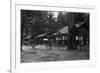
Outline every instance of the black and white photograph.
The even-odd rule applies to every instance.
[[[90,26],[89,22],[90,18],[89,20],[90,13],[82,12],[76,12],[58,11],[52,11],[32,10],[28,10],[22,9],[20,10],[21,14],[21,33],[20,31],[21,37],[21,43],[20,41],[21,47],[20,51],[21,53],[20,57],[21,59],[21,63],[25,63],[40,62],[58,61],[66,61],[83,60],[89,60],[90,56],[90,52],[89,41],[90,43],[89,36],[89,26]]]

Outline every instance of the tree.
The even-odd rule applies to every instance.
[[[67,12],[59,12],[57,20],[57,24],[60,26],[67,26],[68,25],[67,20]]]
[[[40,33],[44,32],[43,31],[41,27],[41,26],[45,24],[47,14],[48,13],[44,11],[40,11],[26,10],[21,10],[21,48],[24,41],[25,38],[30,36],[34,36],[33,37]],[[22,50],[23,49],[21,49],[21,50]]]

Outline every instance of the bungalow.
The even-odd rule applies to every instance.
[[[77,28],[75,31],[76,41],[78,41],[77,44],[84,45],[89,45],[89,30],[87,26],[86,27],[86,23],[83,24],[78,27]]]
[[[41,34],[35,37],[35,41],[36,40],[38,44],[43,44],[51,46],[67,46],[68,42],[67,43],[68,39],[68,26],[66,26],[62,28],[55,32],[52,32]]]
[[[77,50],[79,46],[80,48],[78,49],[81,49],[82,46],[89,46],[89,23],[87,21],[83,21],[83,22],[76,24],[75,23],[76,28],[74,32],[72,33],[74,33],[75,43],[76,46],[75,46]]]

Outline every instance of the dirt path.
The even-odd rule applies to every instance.
[[[88,51],[77,51],[73,50],[75,51],[61,50],[33,50],[29,51],[25,52],[25,51],[21,53],[21,62],[37,62],[50,61],[60,61],[67,60],[65,61],[70,60],[84,60],[89,59],[89,55]]]

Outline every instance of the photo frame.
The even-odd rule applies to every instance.
[[[81,67],[94,66],[95,64],[95,35],[94,37],[95,33],[95,28],[94,30],[95,24],[95,8],[91,6],[87,6],[71,5],[66,5],[54,4],[56,5],[52,4],[47,5],[45,4],[40,4],[32,2],[28,2],[24,1],[25,2],[16,1],[16,0],[11,2],[11,71],[12,73],[16,72],[14,73],[23,72],[29,72],[42,71],[46,70],[61,69],[65,69],[74,67],[75,68]],[[90,44],[89,49],[89,58],[87,61],[86,59],[80,60],[69,60],[53,61],[47,62],[43,61],[37,62],[30,62],[28,58],[29,63],[22,63],[21,60],[21,47],[22,49],[21,44],[22,46],[21,41],[21,24],[22,26],[21,22],[22,18],[21,20],[21,10],[29,10],[34,12],[35,11],[47,11],[62,12],[62,11],[65,12],[69,12],[73,13],[74,12],[79,14],[80,13],[89,13],[89,18],[90,16],[89,20],[90,24],[89,22],[89,37],[90,41],[89,46]]]

